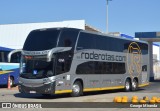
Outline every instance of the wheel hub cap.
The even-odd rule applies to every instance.
[[[80,89],[78,85],[73,85],[73,90],[75,93],[79,93]]]

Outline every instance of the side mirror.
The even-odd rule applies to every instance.
[[[22,52],[22,49],[18,49],[11,51],[8,55],[8,62],[11,62],[11,57],[14,53],[21,52]]]
[[[72,47],[55,47],[57,48],[53,48],[52,51],[51,49],[47,55],[47,61],[50,62],[52,58],[52,55],[55,53],[68,51],[72,49]]]

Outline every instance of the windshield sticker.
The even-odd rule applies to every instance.
[[[36,75],[37,74],[37,70],[34,70],[33,73],[34,74]]]

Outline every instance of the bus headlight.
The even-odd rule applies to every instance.
[[[48,84],[52,82],[47,78],[46,80],[46,78],[44,79],[43,80],[43,84]]]

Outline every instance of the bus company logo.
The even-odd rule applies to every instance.
[[[142,63],[141,65],[142,61],[142,55],[141,50],[139,46],[136,42],[131,42],[129,46],[128,46],[127,61],[128,65],[126,66],[128,66],[128,70],[132,78],[133,76],[133,75],[138,77],[141,73],[142,69]]]
[[[11,103],[2,103],[2,108],[12,108]]]
[[[79,58],[89,60],[87,59],[92,60],[101,60],[114,61],[126,61],[126,56],[116,55],[114,55],[110,54],[112,55],[105,53],[97,53],[93,51],[94,52],[83,52],[81,53],[81,57],[77,57]]]

